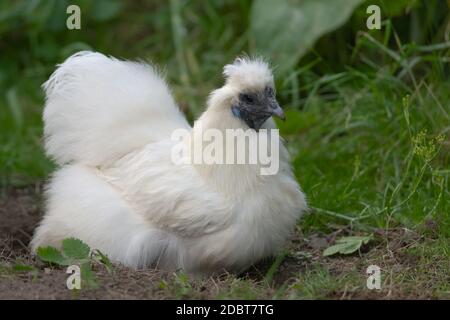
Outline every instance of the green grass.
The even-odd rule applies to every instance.
[[[25,186],[31,184],[38,179],[42,179],[51,171],[53,167],[50,161],[45,157],[42,147],[42,125],[41,116],[42,108],[36,101],[22,94],[20,95],[16,89],[8,89],[6,96],[7,102],[0,102],[0,126],[1,130],[0,139],[0,186]],[[33,92],[38,92],[40,88],[33,88]]]
[[[391,266],[393,282],[404,286],[402,295],[414,290],[414,282],[423,283],[438,297],[449,293],[448,268],[450,229],[450,106],[449,47],[442,46],[443,29],[435,25],[439,19],[423,18],[424,24],[415,26],[421,30],[419,38],[409,38],[410,25],[399,9],[383,22],[383,30],[367,33],[360,31],[364,5],[355,12],[351,21],[329,36],[322,37],[315,48],[289,73],[277,79],[278,98],[286,108],[287,122],[279,123],[282,134],[287,140],[296,175],[307,196],[311,210],[299,224],[305,236],[318,233],[325,234],[345,229],[346,233],[371,233],[379,229],[406,228],[422,233],[423,237],[405,251],[408,256],[418,257],[414,274],[404,273]],[[68,32],[61,26],[65,22],[52,19],[53,7],[39,3],[39,15],[27,14],[28,2],[17,2],[16,10],[0,16],[0,34],[5,40],[0,45],[0,91],[0,187],[23,187],[46,178],[55,167],[43,154],[41,116],[44,97],[40,86],[54,69],[54,65],[75,51],[82,49],[92,49],[121,57],[150,59],[163,66],[168,80],[181,107],[191,121],[201,112],[209,92],[221,84],[221,67],[242,52],[253,53],[252,40],[247,31],[252,1],[232,2],[208,1],[201,4],[174,0],[166,4],[146,3],[141,6],[121,3],[110,11],[95,6],[85,1],[79,1],[85,8],[85,30]],[[350,291],[362,289],[365,275],[359,271],[338,275],[330,270],[329,265],[334,259],[330,258],[299,273],[297,280],[281,288],[274,288],[243,278],[230,277],[213,292],[218,298],[246,298],[269,297],[296,298],[323,298],[332,296],[346,287]],[[178,275],[172,282],[162,283],[160,289],[177,298],[201,296],[198,286]],[[428,12],[421,6],[410,13],[413,23]],[[431,234],[423,226],[431,221],[436,225]],[[442,261],[442,265],[429,269],[435,261]],[[370,261],[363,255],[361,264]]]
[[[282,132],[288,137],[289,147],[295,155],[293,159],[297,175],[308,197],[311,206],[317,209],[307,218],[306,225],[316,226],[328,223],[336,217],[341,222],[352,222],[356,225],[365,224],[385,228],[388,222],[392,224],[398,223],[412,227],[427,218],[439,219],[441,231],[448,234],[450,205],[448,201],[449,191],[449,160],[448,145],[449,83],[441,83],[435,86],[433,95],[423,94],[422,101],[416,96],[405,99],[411,93],[378,79],[376,74],[373,79],[362,80],[360,88],[341,88],[340,98],[331,102],[323,101],[319,96],[303,110],[288,112],[288,118],[294,117],[300,123],[299,127],[282,128]],[[436,98],[446,109],[437,108]]]

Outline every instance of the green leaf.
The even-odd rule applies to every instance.
[[[363,243],[361,240],[357,240],[353,241],[341,244],[343,245],[339,251],[339,253],[346,255],[351,254],[359,250],[361,247]]]
[[[70,261],[64,257],[60,251],[54,247],[50,246],[46,246],[48,247],[39,247],[37,250],[37,254],[40,259],[45,262],[48,262],[53,263],[59,265],[70,265],[72,261]]]
[[[98,257],[98,261],[104,265],[109,273],[111,273],[113,268],[112,264],[107,255],[103,254],[100,250],[96,249],[94,252]]]
[[[354,10],[363,0],[280,0],[276,1],[270,0],[256,0],[253,4],[251,12],[250,23],[250,31],[253,38],[257,53],[271,59],[278,68],[277,70],[282,73],[295,65],[298,61],[314,44],[317,39],[324,34],[334,30],[343,24],[350,16]]]
[[[368,243],[372,238],[373,240],[373,235],[369,235],[367,236],[354,236],[344,237],[336,240],[336,244],[324,250],[323,256],[330,256],[338,253],[346,255],[351,254],[359,250],[363,245]]]
[[[369,241],[373,239],[373,235],[370,235],[366,236],[350,236],[341,238],[335,241],[338,243],[345,243],[361,241],[364,243],[362,244],[367,244]]]
[[[64,266],[75,264],[80,266],[82,287],[87,288],[98,288],[99,286],[95,274],[91,268],[91,263],[94,259],[102,263],[107,267],[108,271],[112,271],[112,265],[108,257],[98,250],[94,250],[94,255],[90,255],[91,250],[89,246],[80,240],[73,238],[67,238],[62,241],[62,249],[61,251],[51,246],[38,248],[37,253],[39,257],[42,261],[53,263]]]
[[[64,256],[75,260],[79,260],[88,259],[89,257],[90,250],[89,246],[85,244],[85,243],[78,239],[72,238],[67,238],[62,241],[62,249]]]
[[[330,256],[335,254],[339,252],[342,246],[340,245],[333,245],[324,250],[323,255],[324,256]]]
[[[84,288],[90,288],[94,289],[99,287],[96,277],[93,271],[92,271],[90,263],[86,262],[88,263],[85,263],[81,264],[80,268],[81,278],[81,287]]]

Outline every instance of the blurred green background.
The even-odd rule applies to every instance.
[[[52,0],[0,0],[0,183],[2,187],[24,187],[46,178],[54,167],[43,153],[41,116],[44,100],[41,84],[49,77],[56,65],[75,52],[81,50],[93,50],[125,59],[140,59],[152,61],[163,68],[180,106],[191,121],[202,111],[208,93],[222,83],[221,68],[242,53],[262,55],[271,61],[275,69],[279,100],[286,109],[288,122],[280,123],[282,134],[286,137],[297,176],[307,195],[314,214],[307,216],[303,223],[306,229],[329,229],[335,222],[362,229],[378,226],[400,225],[413,227],[429,219],[439,220],[439,236],[450,237],[449,149],[450,113],[450,29],[449,0],[279,0],[232,1],[228,0],[198,1],[189,0],[151,1],[84,0],[80,1]],[[68,4],[77,4],[81,9],[81,30],[67,30],[66,25]],[[367,30],[367,6],[375,3],[381,7],[381,30]]]

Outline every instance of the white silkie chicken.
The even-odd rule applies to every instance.
[[[169,270],[181,269],[193,275],[208,275],[223,271],[240,272],[262,258],[275,255],[292,232],[297,220],[306,208],[305,198],[291,170],[286,149],[280,142],[279,171],[273,175],[261,175],[257,165],[189,164],[175,164],[170,155],[175,142],[170,138],[174,130],[181,128],[191,131],[191,141],[196,139],[195,131],[213,128],[223,132],[227,129],[270,129],[276,127],[271,115],[285,116],[275,100],[273,75],[267,63],[259,59],[241,58],[224,68],[225,85],[211,93],[206,110],[191,128],[174,101],[165,82],[151,66],[141,63],[117,60],[98,53],[80,52],[67,59],[54,73],[45,84],[46,102],[44,113],[46,152],[61,166],[52,178],[46,193],[47,201],[46,214],[35,232],[31,245],[34,252],[40,246],[50,245],[59,246],[62,239],[72,237],[81,239],[91,247],[103,251],[113,260],[135,268],[155,266]]]

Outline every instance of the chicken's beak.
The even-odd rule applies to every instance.
[[[284,121],[286,120],[285,114],[284,113],[282,109],[279,105],[277,101],[275,99],[275,101],[271,103],[271,111],[272,115],[277,117]]]

